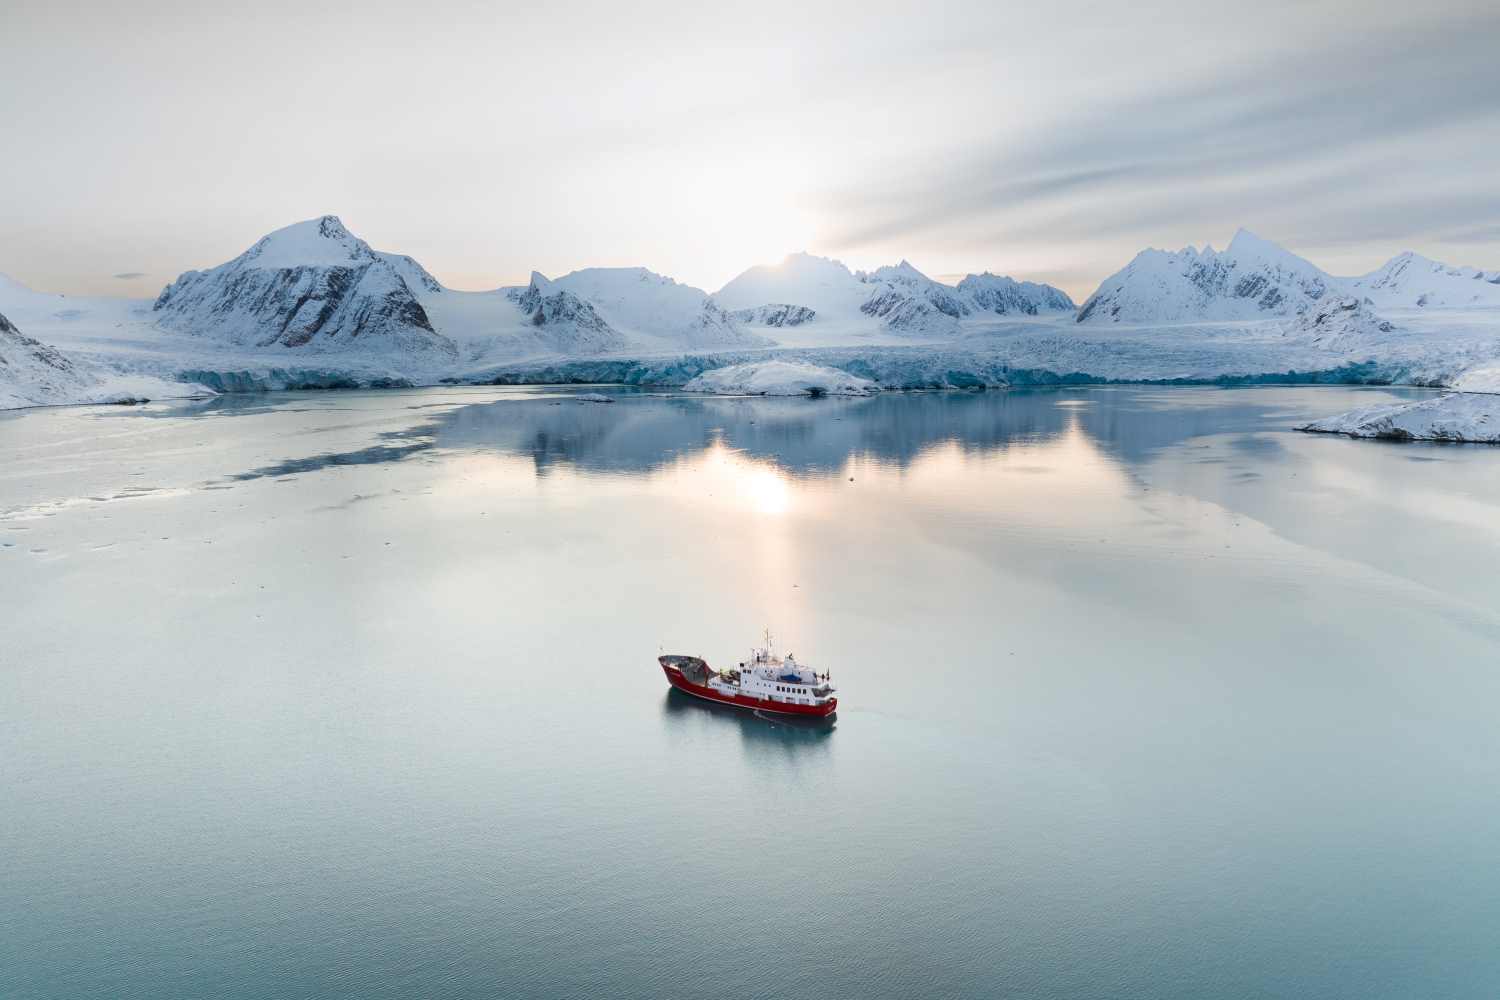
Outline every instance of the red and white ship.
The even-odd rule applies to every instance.
[[[682,691],[707,700],[770,713],[822,718],[831,716],[836,712],[838,701],[828,673],[820,674],[798,663],[789,652],[784,658],[773,653],[768,633],[765,647],[752,650],[749,659],[732,669],[714,671],[702,658],[682,655],[661,655],[659,662],[670,684]]]

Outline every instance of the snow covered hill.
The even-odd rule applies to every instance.
[[[71,358],[55,348],[24,334],[4,315],[0,315],[0,409],[45,405],[115,402],[132,402],[165,396],[184,396],[199,391],[198,387],[167,383],[154,378],[111,373]]]
[[[1500,271],[1485,272],[1471,267],[1453,267],[1408,251],[1397,256],[1370,274],[1346,280],[1351,293],[1367,298],[1378,308],[1423,308],[1500,307]]]
[[[381,351],[431,355],[456,355],[453,343],[435,330],[402,271],[414,277],[426,292],[441,288],[412,259],[377,253],[350,232],[336,216],[325,216],[275,230],[235,259],[206,271],[188,271],[164,289],[153,307],[160,327],[217,339],[239,346]]]
[[[82,394],[90,385],[89,380],[59,351],[23,334],[4,315],[0,315],[0,406],[5,408],[68,401]]]
[[[969,274],[957,284],[957,292],[969,301],[977,311],[990,312],[999,315],[1023,315],[1034,316],[1046,313],[1073,312],[1077,306],[1066,293],[1050,285],[1027,281],[1019,282],[1009,277],[995,275],[987,271],[980,275]]]
[[[1346,294],[1328,294],[1301,315],[1287,324],[1285,328],[1287,334],[1331,350],[1358,350],[1372,346],[1381,337],[1394,331],[1394,324],[1375,313],[1369,300]]]
[[[777,265],[758,265],[750,268],[728,283],[714,295],[715,300],[728,310],[756,309],[773,304],[789,304],[808,307],[821,318],[846,318],[859,315],[860,308],[871,292],[842,262],[805,253],[792,253]]]
[[[1265,319],[1299,314],[1340,283],[1304,259],[1241,228],[1223,253],[1206,246],[1201,252],[1191,247],[1175,252],[1148,249],[1138,254],[1124,269],[1104,281],[1078,312],[1077,322],[1139,323]]]

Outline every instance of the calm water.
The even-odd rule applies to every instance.
[[[1381,389],[1134,389],[883,396],[867,400],[728,400],[622,393],[614,405],[580,403],[558,390],[463,390],[263,396],[145,407],[36,411],[0,416],[0,992],[17,997],[313,996],[1266,998],[1496,997],[1500,988],[1500,448],[1373,444],[1289,433],[1296,420],[1398,395]],[[782,725],[670,696],[654,660],[660,649],[736,660],[764,626],[840,684],[844,708],[831,729]]]

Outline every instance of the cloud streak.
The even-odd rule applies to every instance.
[[[1161,229],[1162,224],[1233,227],[1228,213],[1297,225],[1298,233],[1328,245],[1377,237],[1398,239],[1500,215],[1500,171],[1494,171],[1500,111],[1486,96],[1500,93],[1500,66],[1492,40],[1500,35],[1500,9],[1451,16],[1427,28],[1398,27],[1375,36],[1344,34],[1249,65],[1231,67],[1214,79],[1185,79],[1086,109],[1016,144],[957,155],[941,172],[924,163],[893,184],[831,193],[835,225],[827,236],[831,245],[857,247],[984,225],[1000,236],[1087,239],[1104,233]],[[1494,226],[1473,228],[1473,243],[1492,238]]]

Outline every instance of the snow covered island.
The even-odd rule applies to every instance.
[[[720,394],[781,396],[868,395],[880,391],[875,383],[840,370],[802,362],[772,361],[732,365],[706,371],[683,385],[685,391]]]
[[[1408,441],[1431,441],[1500,444],[1500,394],[1459,392],[1413,402],[1382,405],[1355,410],[1298,426],[1298,430],[1315,433],[1341,434],[1353,437]]]

